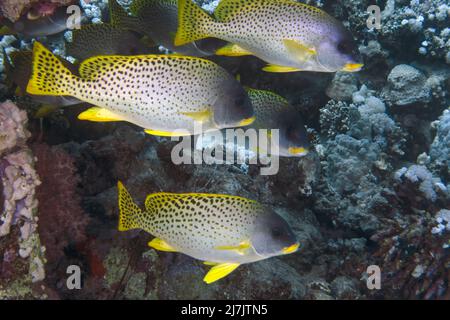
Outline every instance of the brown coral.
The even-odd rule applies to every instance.
[[[37,196],[39,200],[39,231],[42,241],[46,248],[46,256],[49,264],[56,264],[64,255],[64,249],[70,244],[76,244],[86,240],[85,232],[85,228],[88,222],[88,218],[82,209],[80,204],[81,198],[76,191],[79,178],[76,172],[73,158],[61,148],[57,146],[49,146],[45,144],[37,144],[33,146],[33,150],[38,160],[36,166],[38,172],[42,180],[42,184],[37,191]]]

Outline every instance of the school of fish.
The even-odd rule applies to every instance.
[[[341,23],[320,9],[291,0],[222,0],[212,14],[206,12],[191,0],[133,0],[129,13],[114,0],[109,0],[110,22],[96,25],[83,25],[81,29],[74,30],[72,42],[67,45],[67,53],[75,59],[75,64],[55,55],[40,42],[34,40],[33,51],[4,54],[5,71],[11,85],[17,87],[17,94],[29,96],[48,110],[84,103],[88,108],[77,117],[81,120],[100,122],[126,121],[140,127],[148,134],[166,137],[195,135],[198,123],[204,132],[240,127],[279,130],[278,157],[301,157],[308,153],[310,146],[308,135],[302,116],[287,100],[273,92],[246,87],[224,68],[205,58],[213,55],[237,57],[253,55],[265,63],[264,71],[282,73],[303,71],[320,72],[357,72],[364,66],[351,34]],[[202,261],[212,267],[203,279],[208,285],[224,277],[241,265],[296,252],[300,245],[288,223],[279,215],[256,201],[233,195],[194,193],[156,193],[148,195],[143,210],[135,203],[123,184],[118,182],[119,231],[142,229],[154,237],[148,245],[156,250],[182,253]],[[21,34],[27,38],[55,34],[65,30],[62,24],[67,14],[63,8],[56,11],[54,17],[34,18],[26,15],[14,24],[7,23],[0,32]],[[160,54],[157,46],[162,46],[173,53]]]

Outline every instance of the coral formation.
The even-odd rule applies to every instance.
[[[0,249],[1,265],[0,297],[19,297],[23,294],[4,286],[21,278],[25,286],[27,282],[37,282],[43,280],[45,276],[44,265],[45,261],[44,254],[44,249],[41,245],[37,229],[38,224],[37,211],[38,202],[36,198],[36,187],[41,184],[38,176],[34,168],[34,158],[26,143],[30,135],[26,128],[27,120],[26,113],[10,102],[0,103],[0,172],[2,197],[0,221],[0,236],[1,240]],[[19,265],[24,265],[22,269]]]
[[[59,263],[65,248],[72,244],[80,243],[86,240],[86,227],[88,223],[88,219],[81,206],[81,199],[77,191],[79,181],[74,164],[74,160],[61,147],[55,146],[50,147],[44,144],[35,144],[31,147],[36,158],[36,168],[42,183],[37,189],[36,196],[39,201],[39,224],[38,229],[42,243],[46,248],[47,268],[52,268]]]

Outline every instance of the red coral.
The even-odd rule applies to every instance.
[[[73,158],[58,146],[49,146],[45,144],[34,144],[33,151],[37,159],[36,168],[42,182],[41,186],[37,190],[37,197],[39,201],[39,218],[38,229],[42,242],[46,248],[46,258],[50,264],[57,263],[64,255],[64,248],[71,244],[76,244],[86,240],[85,229],[88,223],[88,217],[84,212],[80,205],[81,198],[76,189],[80,180],[77,174]]]

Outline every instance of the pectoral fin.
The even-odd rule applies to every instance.
[[[166,137],[173,137],[190,136],[191,134],[192,133],[184,132],[173,132],[156,130],[150,129],[146,129],[145,132],[146,133],[150,135]]]
[[[164,241],[164,240],[157,238],[155,238],[149,242],[148,245],[153,248],[160,251],[173,252],[177,252],[177,250],[175,249]]]
[[[118,115],[106,109],[98,107],[93,107],[79,114],[78,119],[80,120],[84,120],[96,122],[110,122],[123,121],[123,119]]]
[[[290,53],[296,57],[301,61],[307,61],[316,55],[317,55],[317,51],[312,47],[306,45],[298,41],[294,40],[285,39],[283,41],[286,48]]]
[[[263,71],[277,73],[282,73],[295,72],[302,71],[301,69],[290,67],[275,65],[270,64],[263,68]]]
[[[243,56],[252,55],[254,54],[250,52],[245,49],[242,48],[236,44],[229,44],[219,49],[215,52],[216,55],[223,56]]]
[[[214,249],[219,250],[224,250],[235,251],[241,255],[244,255],[247,249],[251,246],[249,241],[244,241],[239,244],[240,245],[234,246],[218,246]]]
[[[223,263],[215,266],[211,268],[209,272],[206,275],[203,280],[208,284],[212,283],[226,276],[236,269],[239,265],[240,264],[234,263]]]
[[[181,114],[189,117],[198,122],[203,123],[207,121],[211,118],[212,114],[212,113],[210,109],[205,109],[204,111],[194,112],[181,112]]]

